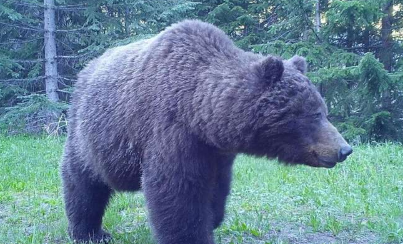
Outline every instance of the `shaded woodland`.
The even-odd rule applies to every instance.
[[[63,133],[67,121],[65,116],[76,75],[88,61],[99,55],[109,48],[151,37],[173,23],[187,18],[198,19],[212,23],[226,32],[240,48],[264,54],[274,54],[287,59],[296,54],[306,57],[309,64],[309,76],[326,100],[330,113],[330,119],[350,142],[403,141],[403,0],[217,0],[201,1],[179,0],[110,0],[106,1],[48,0],[2,0],[0,6],[0,133]]]

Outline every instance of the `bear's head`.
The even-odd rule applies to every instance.
[[[269,56],[254,65],[262,92],[257,102],[255,132],[249,152],[253,154],[273,158],[277,158],[281,161],[290,164],[303,164],[316,167],[334,167],[337,162],[342,162],[352,153],[352,149],[332,124],[327,119],[328,109],[317,89],[305,75],[308,66],[304,58],[297,56],[285,61],[279,58]]]

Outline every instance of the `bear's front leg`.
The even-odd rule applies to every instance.
[[[230,193],[230,189],[232,176],[232,168],[235,157],[235,155],[222,155],[216,159],[218,159],[216,164],[217,166],[217,171],[215,175],[216,177],[213,188],[212,208],[213,214],[213,227],[214,229],[218,228],[221,224],[224,218],[225,212],[225,208],[227,197]]]
[[[149,216],[154,234],[159,244],[214,244],[213,229],[213,216],[211,207],[212,195],[213,174],[215,169],[212,161],[206,158],[208,154],[204,147],[196,145],[189,139],[187,145],[172,145],[169,153],[166,147],[160,143],[156,145],[152,152],[145,153],[143,173],[143,187],[149,212]],[[176,147],[182,147],[178,151]]]

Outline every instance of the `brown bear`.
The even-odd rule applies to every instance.
[[[328,111],[323,100],[315,87],[304,74],[306,70],[306,60],[297,56],[287,60],[272,56],[263,56],[241,50],[220,30],[212,25],[198,21],[189,20],[171,26],[153,38],[110,50],[90,63],[79,75],[69,113],[68,133],[61,170],[66,211],[69,223],[69,233],[74,240],[82,242],[106,240],[110,236],[101,229],[102,218],[109,199],[114,191],[144,191],[152,229],[159,244],[214,244],[213,230],[220,225],[224,215],[226,199],[230,190],[231,170],[235,156],[239,153],[276,158],[288,164],[304,164],[316,167],[331,167],[344,160],[352,152],[351,148],[326,118]]]

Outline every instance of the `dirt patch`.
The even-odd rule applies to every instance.
[[[7,212],[6,205],[2,204],[0,204],[0,224],[1,226],[6,224],[5,223],[7,217],[6,212]]]
[[[286,243],[295,244],[326,244],[341,243],[358,244],[379,243],[377,236],[373,233],[369,231],[365,231],[361,230],[360,233],[353,232],[349,231],[342,231],[336,235],[334,235],[330,232],[326,231],[318,232],[313,231],[311,227],[307,226],[300,225],[296,223],[277,223],[272,225],[271,230],[265,235],[265,239],[270,240],[275,240],[282,241]]]

